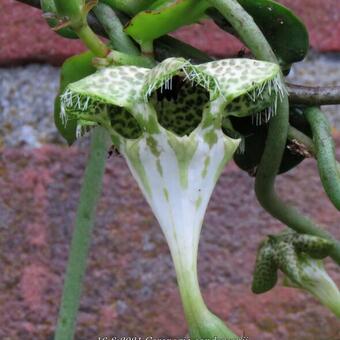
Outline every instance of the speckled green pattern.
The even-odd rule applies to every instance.
[[[274,252],[272,246],[266,241],[259,248],[256,260],[255,269],[253,276],[252,291],[256,294],[260,294],[270,290],[275,286],[278,278],[277,273],[277,266],[274,260]]]
[[[233,116],[242,117],[256,114],[260,112],[264,113],[265,122],[269,120],[274,113],[275,115],[276,109],[274,105],[273,107],[273,103],[275,103],[275,92],[268,93],[268,87],[266,87],[261,95],[261,100],[256,99],[254,100],[250,95],[246,95],[240,96],[234,99],[231,103],[227,105],[225,110],[227,116]]]
[[[79,119],[84,127],[82,120],[91,120],[91,115],[93,120],[102,125],[105,121],[109,122],[114,130],[124,138],[133,139],[140,137],[142,133],[142,130],[134,116],[130,111],[135,101],[141,101],[140,90],[145,75],[148,70],[143,68],[139,68],[132,66],[121,66],[101,69],[95,73],[92,77],[87,77],[78,82],[71,84],[63,95],[62,99],[67,112],[65,119]],[[83,132],[89,130],[85,128]]]
[[[105,126],[110,130],[111,135],[115,135],[115,141],[121,142],[121,138],[134,139],[138,138],[146,131],[145,126],[153,121],[154,129],[157,133],[157,119],[160,125],[180,136],[189,135],[202,121],[202,114],[204,110],[213,101],[218,102],[218,107],[214,105],[210,107],[212,111],[223,111],[222,116],[235,115],[241,116],[251,114],[259,110],[267,109],[270,117],[275,110],[276,102],[284,90],[279,79],[279,69],[277,65],[259,61],[244,59],[233,59],[216,61],[196,66],[181,58],[168,58],[151,70],[140,67],[130,66],[112,66],[100,69],[94,74],[68,86],[62,97],[62,119],[77,119],[80,126],[80,133],[88,130],[93,125],[85,123],[88,121]],[[220,118],[216,120],[213,114],[206,113],[203,126],[213,123],[218,125]],[[177,84],[172,84],[178,79]]]
[[[246,59],[227,59],[223,60],[215,61],[200,65],[197,67],[206,74],[215,78],[218,84],[220,93],[231,103],[236,98],[243,95],[249,96],[250,99],[254,102],[257,100],[262,100],[261,96],[274,92],[280,96],[284,93],[285,89],[283,85],[281,84],[279,76],[279,66],[275,64],[261,61]]]
[[[189,135],[195,127],[197,127],[201,121],[204,107],[209,102],[209,94],[206,90],[199,86],[191,86],[193,85],[186,80],[181,86],[177,94],[173,89],[172,98],[170,99],[164,97],[160,100],[156,97],[160,97],[159,93],[160,91],[153,93],[151,100],[150,100],[156,109],[158,120],[161,126],[175,133],[180,136]]]
[[[332,250],[334,244],[330,241],[316,236],[310,235],[303,235],[301,234],[296,236],[293,240],[293,244],[297,251],[304,252],[310,256],[317,259],[322,259],[328,256]]]
[[[150,70],[144,68],[132,66],[112,66],[107,68],[103,68],[99,70],[94,74],[68,86],[69,90],[77,94],[85,96],[87,98],[92,98],[93,101],[98,101],[111,104],[122,107],[131,107],[134,102],[141,101],[141,89],[143,85],[145,76]]]
[[[111,105],[107,107],[108,113],[110,119],[111,125],[116,132],[122,136],[129,139],[135,139],[141,136],[142,130],[138,123],[131,113],[123,108],[117,107]]]
[[[286,242],[278,242],[275,249],[275,256],[274,254],[275,261],[280,269],[295,283],[298,283],[300,278],[299,268],[298,261],[297,253],[292,245]]]
[[[294,231],[285,231],[277,235],[270,235],[268,239],[259,247],[253,278],[253,285],[252,289],[254,293],[262,293],[274,287],[276,283],[275,276],[277,279],[276,270],[280,269],[294,285],[300,285],[302,280],[301,273],[303,263],[305,258],[318,259],[322,259],[329,255],[332,248],[332,242],[319,237],[305,234],[299,234]]]

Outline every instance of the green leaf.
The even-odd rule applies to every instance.
[[[93,52],[88,51],[81,54],[68,58],[64,63],[61,68],[60,85],[59,93],[55,99],[54,108],[54,116],[55,124],[57,128],[60,133],[67,141],[70,146],[76,139],[77,120],[68,120],[65,125],[61,119],[60,112],[61,107],[60,102],[60,94],[64,91],[68,84],[79,80],[95,72],[96,70],[92,64],[92,59],[94,56]]]
[[[161,7],[153,6],[152,8],[139,13],[134,17],[132,19],[126,27],[124,31],[137,41],[141,43],[152,41],[170,32],[174,31],[180,27],[194,23],[201,19],[205,11],[209,6],[208,2],[201,0],[202,1],[194,0],[178,0],[176,1],[157,1],[156,4]]]
[[[46,19],[46,20],[49,26],[52,28],[56,27],[59,23],[58,23],[56,6],[55,5],[54,0],[40,0],[40,3],[42,11],[47,15],[51,16]],[[60,29],[56,31],[56,33],[63,37],[70,39],[78,39],[78,38],[77,34],[70,28],[68,27]]]
[[[70,20],[74,22],[82,21],[82,19],[84,16],[86,12],[85,11],[85,0],[54,0],[55,5],[57,10],[57,12],[60,16],[64,16],[68,18]]]
[[[156,0],[100,0],[98,1],[109,5],[113,10],[117,10],[130,15],[134,15],[141,11],[148,9]]]
[[[302,60],[308,52],[309,42],[308,32],[305,26],[299,18],[290,10],[284,6],[274,1],[268,0],[240,0],[238,1],[251,16],[264,34],[274,51],[279,60],[283,70],[288,70],[292,63]],[[214,9],[207,12],[212,17],[216,24],[226,31],[230,32],[231,26],[220,13]]]

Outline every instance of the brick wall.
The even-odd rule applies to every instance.
[[[59,64],[67,57],[79,51],[83,48],[79,41],[72,41],[61,38],[51,31],[41,16],[40,11],[12,0],[0,0],[0,65],[5,65],[25,63],[35,61]],[[281,2],[294,10],[303,20],[309,29],[311,40],[311,46],[315,49],[322,52],[335,51],[340,51],[340,0],[324,0],[320,6],[320,0],[281,0]],[[214,55],[233,55],[240,47],[239,42],[214,26],[211,22],[203,25],[195,25],[188,29],[183,29],[175,35],[179,37],[201,49]]]

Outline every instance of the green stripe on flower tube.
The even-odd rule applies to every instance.
[[[273,64],[242,59],[233,62],[228,60],[194,66],[187,60],[180,58],[168,58],[152,69],[129,66],[106,67],[94,74],[68,86],[62,97],[63,114],[65,119],[70,116],[78,121],[80,134],[96,123],[107,128],[114,142],[126,160],[132,174],[157,218],[168,243],[175,266],[183,305],[191,337],[195,339],[202,338],[226,338],[234,336],[224,323],[207,309],[200,292],[197,275],[197,255],[200,232],[206,210],[211,194],[224,167],[232,157],[241,140],[231,138],[223,133],[221,126],[223,118],[228,116],[224,108],[238,97],[249,96],[255,100],[261,100],[264,89],[270,85],[274,103],[279,98],[281,88],[277,83],[279,68]]]

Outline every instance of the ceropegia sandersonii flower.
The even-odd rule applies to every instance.
[[[227,122],[229,115],[245,116],[264,109],[270,114],[274,113],[277,101],[285,90],[281,84],[279,67],[271,63],[245,59],[235,59],[215,61],[200,65],[194,65],[181,58],[168,58],[152,69],[130,66],[112,66],[101,69],[94,74],[68,86],[62,97],[62,116],[64,120],[77,118],[79,136],[95,123],[106,127],[112,137],[112,141],[125,158],[132,173],[159,222],[168,243],[175,266],[182,300],[192,338],[230,337],[234,334],[214,315],[206,308],[199,289],[197,274],[197,252],[200,232],[207,205],[214,187],[225,165],[232,157],[239,144],[239,140],[230,138],[222,132],[222,122]]]

